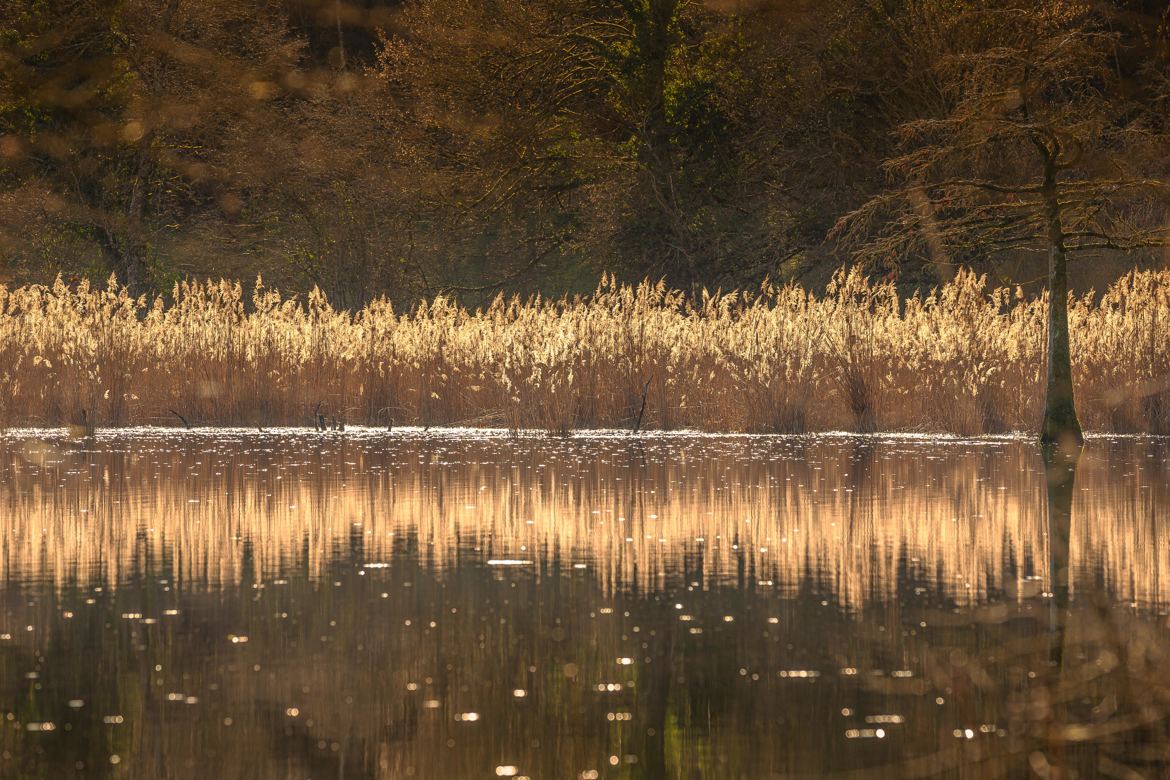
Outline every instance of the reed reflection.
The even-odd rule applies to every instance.
[[[343,436],[113,436],[86,448],[61,441],[3,440],[0,508],[5,518],[0,625],[0,774],[6,777],[197,777],[211,761],[224,777],[476,777],[511,771],[532,777],[816,776],[827,773],[898,777],[943,774],[978,777],[1099,773],[1110,767],[1161,767],[1161,714],[1169,681],[1161,549],[1148,550],[1170,517],[1167,448],[1156,441],[1096,442],[1063,473],[1028,445],[1012,442],[930,445],[910,441],[656,437],[643,441],[347,435]]]
[[[10,555],[0,563],[4,576],[117,586],[147,560],[166,562],[176,577],[218,585],[277,575],[294,556],[318,578],[336,547],[359,529],[364,551],[374,560],[404,534],[415,537],[440,569],[471,551],[485,557],[547,559],[554,555],[588,564],[605,588],[655,589],[667,578],[768,581],[789,593],[810,580],[849,607],[894,596],[899,582],[919,578],[958,603],[971,603],[1003,589],[1024,594],[1043,573],[1043,479],[1020,444],[956,445],[941,452],[913,444],[869,441],[662,439],[645,443],[548,440],[454,440],[268,439],[249,437],[239,441],[165,439],[112,443],[99,453],[36,440],[7,444],[2,503],[8,520]]]

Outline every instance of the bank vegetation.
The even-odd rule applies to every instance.
[[[649,281],[633,287],[605,278],[591,296],[555,299],[499,297],[487,308],[470,310],[440,296],[402,312],[382,298],[354,312],[333,307],[319,290],[300,297],[232,282],[181,282],[164,298],[131,297],[124,288],[57,283],[0,290],[0,422],[4,427],[166,425],[318,426],[320,421],[385,426],[479,425],[564,432],[582,428],[665,429],[796,433],[818,431],[912,431],[984,434],[1037,430],[1043,411],[1047,301],[966,271],[932,293],[900,298],[893,284],[872,281],[858,270],[841,270],[824,291],[766,284],[756,291],[692,296]],[[1076,400],[1082,422],[1089,431],[1170,434],[1170,271],[1132,271],[1099,295],[1071,296],[1069,307]]]

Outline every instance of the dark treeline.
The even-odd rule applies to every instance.
[[[864,262],[874,273],[915,285],[946,280],[958,264],[982,264],[1017,282],[1045,276],[1051,254],[1088,257],[1094,272],[1165,261],[1170,147],[1170,16],[1157,0],[449,0],[0,0],[0,273],[8,284],[65,276],[116,277],[136,292],[165,289],[182,276],[255,277],[292,290],[318,285],[340,306],[358,306],[385,292],[399,301],[449,290],[475,299],[499,290],[588,290],[603,271],[624,279],[663,278],[676,287],[752,285],[765,276],[814,281],[843,262]]]

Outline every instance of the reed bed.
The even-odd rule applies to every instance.
[[[659,284],[622,285],[607,277],[590,297],[499,299],[473,312],[442,296],[401,313],[383,300],[354,313],[333,308],[320,292],[289,298],[258,283],[250,295],[236,282],[184,282],[166,299],[133,299],[122,289],[62,283],[0,290],[0,427],[78,423],[83,409],[97,425],[180,424],[180,415],[192,425],[313,425],[318,417],[374,425],[489,425],[558,431],[580,428],[694,428],[713,431],[798,432],[831,430],[948,432],[962,435],[1036,430],[1042,411],[1046,299],[988,285],[986,277],[967,271],[933,293],[900,298],[892,284],[871,282],[856,270],[842,270],[821,295],[790,285],[694,298]],[[1101,294],[1072,298],[1070,311],[1077,399],[1084,426],[1100,432],[1170,432],[1170,271],[1133,271]]]

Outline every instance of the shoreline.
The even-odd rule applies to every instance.
[[[235,426],[202,426],[194,427],[141,425],[135,426],[100,428],[91,436],[72,436],[67,427],[13,427],[0,430],[0,440],[61,439],[78,441],[161,436],[176,438],[206,438],[229,437],[253,438],[272,437],[299,437],[324,439],[412,439],[457,440],[461,439],[617,441],[708,440],[719,439],[770,440],[861,440],[921,443],[1037,443],[1036,434],[1025,432],[996,434],[964,435],[941,432],[879,431],[862,433],[844,430],[812,431],[801,433],[759,433],[689,429],[652,429],[635,432],[615,428],[577,429],[563,433],[534,429],[515,430],[497,427],[453,426],[400,426],[388,431],[380,427],[353,425],[342,431],[321,431],[305,426],[276,426],[263,428]],[[1087,431],[1085,435],[1088,440],[1170,440],[1170,436],[1146,433],[1120,433]]]

